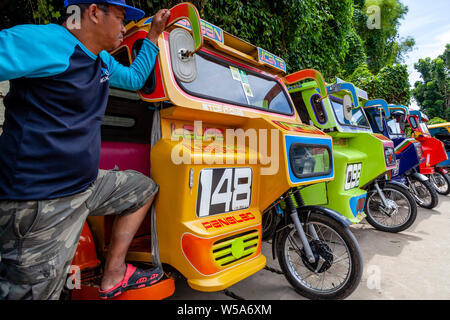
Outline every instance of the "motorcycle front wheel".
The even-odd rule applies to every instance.
[[[363,270],[363,265],[361,252],[358,242],[348,227],[342,225],[326,215],[316,212],[312,212],[306,226],[303,226],[309,243],[316,261],[313,263],[309,262],[304,251],[303,246],[297,231],[293,225],[283,228],[276,246],[280,266],[287,280],[299,294],[309,299],[343,299],[349,296],[356,289],[360,282]],[[313,227],[318,238],[312,235],[310,226]]]
[[[416,199],[417,204],[422,207],[428,209],[432,209],[438,205],[439,201],[438,195],[436,190],[431,183],[430,180],[426,181],[421,181],[412,177],[410,180],[410,189]]]
[[[409,192],[398,186],[393,184],[388,184],[381,189],[390,207],[386,207],[383,203],[379,194],[376,189],[372,189],[368,193],[365,211],[367,216],[366,219],[373,227],[381,231],[395,233],[403,231],[409,228],[415,222],[417,215],[417,205],[415,200]]]
[[[430,180],[436,191],[438,193],[442,195],[446,195],[450,194],[450,180],[448,176],[438,171],[436,171],[430,176]]]

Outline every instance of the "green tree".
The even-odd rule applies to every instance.
[[[408,11],[407,7],[397,0],[355,0],[355,27],[364,44],[365,53],[367,54],[367,63],[370,71],[376,74],[385,66],[403,62],[406,54],[411,51],[415,44],[414,38],[400,39],[398,31],[401,21]],[[374,6],[379,9],[379,25],[374,25],[368,28],[368,20],[371,18],[372,8]]]
[[[220,27],[230,33],[277,55],[287,61],[288,73],[307,68],[314,68],[320,71],[329,82],[336,76],[352,81],[370,92],[372,97],[384,98],[391,102],[401,101],[406,104],[410,99],[406,88],[407,78],[404,67],[396,66],[415,43],[413,39],[398,39],[398,28],[400,21],[407,12],[407,8],[398,0],[286,0],[276,1],[262,0],[258,1],[240,0],[191,0],[198,9],[202,18]],[[60,23],[65,11],[62,0],[3,0],[2,18],[0,28],[4,28],[23,23]],[[129,0],[129,4],[139,7],[150,15],[162,8],[169,8],[184,0]],[[368,9],[372,5],[380,6],[380,29],[369,29],[367,25]],[[399,85],[389,85],[388,75],[397,80]],[[393,71],[402,71],[396,75]]]
[[[422,111],[426,113],[429,118],[438,117],[446,119],[450,119],[450,69],[449,64],[450,48],[450,44],[447,44],[444,53],[437,58],[433,60],[430,58],[420,59],[414,66],[417,71],[421,74],[422,81],[417,81],[414,86],[413,95],[419,106],[421,107]]]
[[[406,65],[390,65],[383,67],[379,73],[375,75],[371,73],[366,64],[361,64],[353,73],[348,80],[363,90],[367,91],[369,98],[378,98],[385,99],[388,103],[393,104],[409,105],[411,96],[409,79],[409,76]]]
[[[448,122],[444,119],[437,117],[435,117],[431,119],[426,123],[429,125],[444,123]]]

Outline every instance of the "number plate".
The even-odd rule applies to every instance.
[[[196,212],[198,217],[202,217],[250,208],[249,207],[251,202],[252,180],[252,168],[221,168],[219,169],[203,169],[200,173],[198,193],[197,208]]]
[[[346,178],[344,190],[348,190],[359,186],[359,182],[361,174],[362,163],[356,163],[354,164],[349,164],[347,167],[346,174]]]
[[[400,161],[398,158],[396,161],[396,167],[392,170],[393,176],[397,176],[399,173]]]

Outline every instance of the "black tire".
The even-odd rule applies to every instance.
[[[382,203],[377,191],[373,189],[368,192],[365,210],[367,221],[376,229],[384,232],[397,233],[407,229],[415,222],[417,215],[417,205],[415,199],[408,191],[401,187],[394,184],[387,184],[381,189],[388,200],[394,201],[399,207],[392,217],[383,212],[384,206]],[[400,215],[405,216],[405,218],[399,217],[401,218],[398,223],[396,223],[397,219]],[[394,222],[392,225],[386,224],[391,221]]]
[[[273,236],[273,234],[280,219],[279,215],[275,213],[275,209],[268,210],[270,211],[264,213],[262,217],[262,240],[265,241],[270,240]]]
[[[416,189],[415,197],[416,197],[422,200],[421,201],[417,201],[417,204],[422,207],[428,209],[432,209],[438,205],[439,201],[438,195],[436,190],[433,186],[430,181],[421,181],[412,177],[410,177],[410,182],[414,184],[414,188],[410,186],[411,193],[412,191]],[[429,199],[426,203],[422,203],[425,193]]]
[[[277,254],[280,266],[287,280],[293,287],[297,293],[309,299],[317,300],[328,299],[343,299],[349,296],[358,286],[360,282],[363,270],[363,264],[361,251],[358,242],[348,227],[346,227],[326,215],[312,211],[308,224],[313,224],[319,236],[329,240],[333,249],[327,246],[326,254],[332,253],[331,257],[333,261],[324,263],[317,273],[311,269],[311,265],[303,259],[304,255],[302,249],[297,246],[302,244],[298,238],[296,229],[292,225],[281,230],[280,238],[277,242]],[[349,265],[349,267],[343,271],[346,272],[345,277],[343,282],[328,290],[320,290],[304,283],[305,280],[300,277],[291,260],[291,256],[300,262],[295,265],[299,268],[304,268],[312,274],[306,278],[325,276],[327,271],[331,269],[333,271],[342,264],[338,262],[334,262],[336,255],[341,247],[348,257]],[[342,246],[336,248],[336,241],[342,242]],[[308,240],[311,244],[313,238],[307,233]],[[295,237],[298,245],[292,245]],[[318,253],[319,245],[317,250],[312,248],[314,253]],[[320,242],[326,245],[325,241]]]
[[[433,174],[435,179],[439,184],[434,183],[433,177],[430,176],[430,181],[432,185],[435,189],[437,193],[442,195],[446,195],[450,194],[450,179],[447,175],[442,173],[437,170],[436,170],[434,174]]]

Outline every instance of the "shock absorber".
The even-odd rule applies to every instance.
[[[290,194],[286,197],[285,201],[287,208],[287,212],[289,213],[292,220],[298,233],[304,249],[307,258],[310,263],[314,263],[315,259],[303,228],[299,219],[298,213]],[[300,196],[300,202],[301,203],[297,202],[298,205],[302,204],[304,205],[303,201]],[[296,197],[295,194],[294,197]]]

